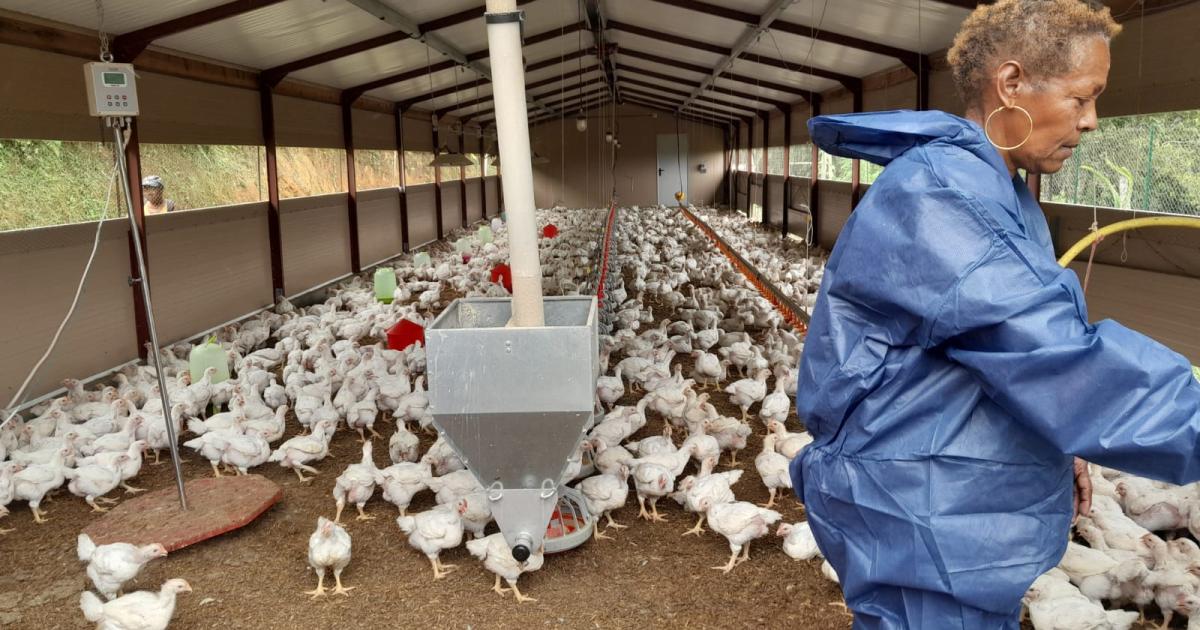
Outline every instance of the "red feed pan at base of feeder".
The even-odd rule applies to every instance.
[[[388,349],[400,351],[405,349],[415,343],[419,343],[425,347],[425,329],[420,325],[407,319],[403,319],[387,331]]]
[[[501,263],[495,266],[491,271],[490,278],[490,282],[501,284],[509,293],[513,293],[511,268],[507,264]]]
[[[558,228],[553,224],[548,224],[543,228],[542,233],[545,238],[555,238],[558,234]]]

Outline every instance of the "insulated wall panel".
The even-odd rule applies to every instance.
[[[402,247],[398,190],[389,188],[358,191],[358,220],[361,260],[364,267],[399,254]]]
[[[281,225],[285,279],[285,292],[289,295],[295,295],[323,283],[350,272],[349,235],[346,200],[344,192],[326,195],[286,199],[281,201]]]
[[[783,176],[773,175],[769,175],[766,180],[768,189],[769,207],[764,208],[764,216],[771,225],[777,226],[782,223],[784,180]]]
[[[353,109],[352,114],[352,120],[355,149],[380,150],[396,150],[395,122],[395,115],[372,111]]]
[[[499,215],[499,176],[485,177],[486,209],[486,215],[489,217]]]
[[[466,180],[467,204],[467,215],[469,223],[473,223],[483,218],[483,205],[481,180],[477,178]]]
[[[430,184],[407,187],[407,202],[410,248],[416,248],[433,241],[437,239],[435,212],[435,184]]]
[[[279,146],[313,147],[322,148],[344,148],[340,107],[331,104],[305,100],[287,96],[275,96],[274,101],[277,142]]]
[[[825,180],[818,180],[819,204],[817,220],[817,226],[820,232],[816,237],[816,242],[827,249],[831,249],[850,215],[850,184],[846,182],[840,182]]]
[[[68,309],[92,246],[97,223],[91,222],[56,227],[0,233],[0,291],[5,295],[0,313],[0,347],[4,348],[4,360],[0,362],[0,406],[7,406],[21,383],[48,346],[54,332]],[[73,318],[64,331],[56,348],[26,392],[27,400],[57,389],[64,378],[86,377],[137,357],[132,290],[128,283],[130,272],[128,226],[125,220],[108,220],[103,229],[97,254]]]
[[[165,344],[187,339],[199,333],[273,303],[266,202],[259,202],[150,216],[146,217],[146,224],[152,296],[160,341]]]
[[[451,230],[462,227],[461,208],[460,182],[456,181],[442,183],[441,187],[443,227],[443,234],[448,235]]]

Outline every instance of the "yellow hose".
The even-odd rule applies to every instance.
[[[1090,233],[1070,248],[1058,261],[1061,266],[1065,267],[1096,240],[1117,232],[1143,227],[1177,227],[1200,228],[1200,218],[1178,217],[1149,217],[1122,221],[1108,225],[1096,231]]]
[[[1070,248],[1058,261],[1061,266],[1065,267],[1096,240],[1114,233],[1142,227],[1177,227],[1200,228],[1200,218],[1174,217],[1153,217],[1128,220],[1111,224],[1090,233]],[[1200,366],[1193,366],[1193,375],[1200,381]]]

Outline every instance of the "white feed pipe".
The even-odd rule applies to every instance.
[[[513,290],[512,317],[511,325],[519,327],[544,327],[543,294],[537,235],[523,60],[520,17],[515,0],[486,0],[487,31],[500,161],[503,165],[501,179],[508,224]]]

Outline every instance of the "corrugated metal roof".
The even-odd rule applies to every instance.
[[[385,23],[347,2],[319,0],[288,0],[276,4],[158,40],[155,45],[253,68],[268,68],[322,51],[395,30]]]
[[[284,0],[269,6],[161,38],[154,46],[250,68],[269,68],[393,32],[393,27],[345,0]],[[927,54],[948,46],[967,10],[930,0],[797,0],[780,17],[786,22]],[[838,86],[838,82],[801,73],[804,64],[859,78],[898,65],[895,58],[774,29],[751,45],[748,52],[794,64],[795,68],[782,68],[741,59],[734,64],[735,73],[805,90],[822,91]],[[600,0],[608,20],[725,48],[732,46],[751,28],[741,21],[649,0]],[[417,40],[401,40],[292,72],[295,79],[342,89],[396,74],[419,70],[426,65],[426,47]],[[106,30],[114,34],[125,33],[224,4],[229,0],[104,0]],[[606,40],[620,47],[711,69],[723,61],[724,55],[610,27],[605,33]],[[85,28],[97,27],[95,0],[0,0],[0,8]],[[524,4],[526,36],[551,32],[582,19],[577,0],[538,0]],[[424,23],[482,6],[483,0],[379,0],[416,23]],[[527,64],[549,60],[581,49],[589,51],[582,62],[595,67],[593,34],[576,31],[526,47]],[[454,84],[455,72],[445,71],[372,90],[370,96],[397,101],[412,99]],[[475,18],[439,30],[437,34],[465,54],[487,50],[484,20]],[[755,96],[783,102],[799,102],[798,95],[722,79],[716,82],[717,89],[747,106]],[[619,63],[699,82],[708,74],[618,54]],[[419,103],[421,108],[436,108],[475,98],[474,74],[458,74],[461,92]],[[773,0],[705,0],[752,16],[766,12]],[[579,68],[579,58],[528,73],[527,82],[541,81]],[[638,75],[639,79],[676,90],[691,91],[688,86]],[[434,64],[446,58],[435,51],[429,58]],[[601,81],[600,73],[588,73],[586,81]],[[491,93],[485,82],[478,93]],[[534,91],[544,94],[549,86]]]

